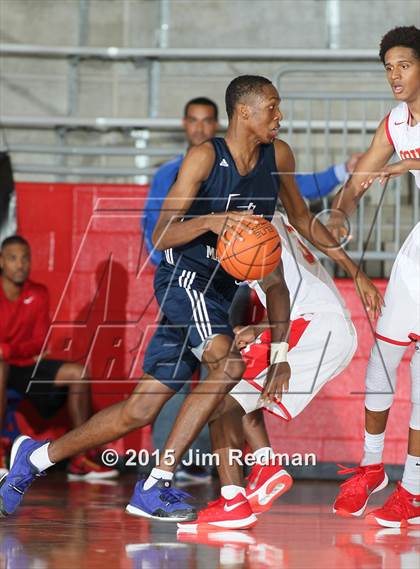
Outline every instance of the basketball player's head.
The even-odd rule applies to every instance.
[[[29,244],[24,238],[18,235],[14,235],[3,240],[0,250],[0,262],[1,278],[8,280],[17,285],[22,285],[28,277],[31,266],[31,253]]]
[[[385,34],[381,41],[379,55],[381,60],[385,67],[388,81],[392,89],[395,98],[402,101],[409,102],[416,100],[420,95],[420,30],[414,26],[408,26],[404,27],[396,27]]]
[[[262,76],[244,75],[236,78],[229,84],[225,96],[226,110],[228,117],[230,123],[236,120],[242,123],[250,133],[254,134],[259,142],[264,143],[272,142],[277,136],[282,115],[279,108],[280,100],[278,92],[270,80]]]
[[[214,137],[218,128],[218,108],[215,102],[205,97],[197,97],[187,102],[184,108],[183,126],[189,146],[196,146]]]

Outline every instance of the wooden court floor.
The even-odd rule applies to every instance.
[[[406,531],[369,526],[364,520],[341,518],[331,514],[331,505],[338,487],[336,483],[320,482],[296,482],[290,492],[279,499],[271,511],[260,516],[258,525],[250,531],[233,531],[217,530],[196,535],[177,534],[176,525],[153,522],[127,515],[124,510],[135,481],[133,475],[124,475],[119,480],[105,483],[67,482],[63,472],[56,472],[36,482],[26,497],[23,506],[15,516],[0,520],[0,569],[216,569],[301,569],[355,568],[384,569],[420,569],[420,525]],[[211,485],[196,485],[185,489],[199,497],[197,504],[202,505],[215,497],[215,487]],[[371,507],[382,503],[392,490],[393,485],[372,499]]]

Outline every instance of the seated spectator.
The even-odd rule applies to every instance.
[[[45,286],[34,282],[28,278],[31,266],[31,253],[29,243],[21,236],[16,235],[7,238],[2,242],[0,252],[0,421],[3,426],[7,401],[7,388],[12,389],[29,399],[41,416],[46,419],[51,419],[66,402],[72,428],[82,425],[91,415],[90,383],[84,374],[84,367],[80,364],[48,359],[46,353],[41,353],[50,326],[49,313],[49,295]],[[90,479],[115,477],[119,471],[109,469],[96,462],[91,454],[84,454],[71,459],[68,469],[68,479]],[[5,459],[5,450],[0,442],[0,469],[4,473],[7,469]]]
[[[161,260],[162,252],[154,249],[152,242],[152,235],[159,216],[162,204],[178,174],[184,155],[180,154],[175,158],[163,164],[154,175],[146,203],[142,224],[146,246],[152,262],[157,265]],[[187,147],[196,146],[215,136],[218,128],[218,108],[215,102],[205,97],[198,97],[187,102],[184,109],[183,126],[187,143]],[[326,196],[333,191],[336,186],[345,182],[349,175],[354,170],[355,164],[362,154],[353,154],[345,163],[331,166],[325,170],[314,173],[296,175],[297,184],[303,197],[310,200],[318,200]]]

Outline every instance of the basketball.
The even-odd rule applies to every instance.
[[[234,237],[230,231],[226,231],[224,235],[229,244],[226,244],[219,238],[217,246],[217,255],[223,269],[232,276],[239,280],[259,280],[271,273],[277,266],[281,257],[281,240],[275,227],[267,220],[261,219],[258,224],[248,223],[253,232],[238,231],[244,241]]]

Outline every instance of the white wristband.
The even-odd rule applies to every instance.
[[[270,363],[271,365],[287,361],[287,354],[289,346],[288,342],[276,342],[272,343],[271,342]]]

